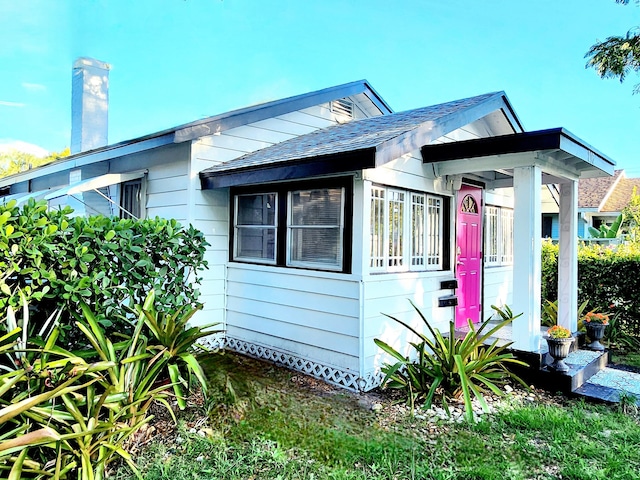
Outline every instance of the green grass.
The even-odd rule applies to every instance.
[[[227,354],[206,359],[205,364],[212,386],[212,400],[208,406],[210,434],[205,438],[189,431],[188,424],[194,420],[184,416],[178,431],[180,440],[152,442],[137,459],[145,480],[164,479],[421,479],[605,479],[610,480],[640,478],[640,426],[637,420],[608,407],[568,400],[563,407],[540,405],[516,406],[478,424],[440,425],[436,434],[430,431],[427,422],[406,417],[390,422],[358,404],[357,397],[346,394],[327,393],[297,385],[295,373],[233,355]],[[134,478],[123,466],[114,478]]]
[[[640,369],[640,352],[632,351],[614,351],[612,356],[612,360],[618,363],[634,367]]]

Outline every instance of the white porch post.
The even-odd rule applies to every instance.
[[[539,350],[540,340],[541,262],[541,198],[542,176],[540,167],[534,166],[514,168],[513,184],[515,205],[514,212],[514,254],[513,277],[513,310],[514,314],[523,313],[513,323],[513,348],[524,351],[534,352]]]
[[[559,219],[560,228],[559,237],[558,282],[558,324],[573,332],[577,332],[577,296],[578,284],[577,239],[577,226],[578,190],[576,180],[560,184]]]

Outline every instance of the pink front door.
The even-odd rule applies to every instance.
[[[458,281],[458,304],[456,308],[455,323],[456,327],[465,326],[469,318],[475,323],[480,321],[481,307],[482,225],[482,192],[480,188],[463,185],[458,193],[457,200],[456,267],[456,277]]]

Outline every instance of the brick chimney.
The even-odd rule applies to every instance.
[[[108,145],[108,76],[111,65],[91,58],[81,57],[74,62],[72,80],[72,112],[71,149],[72,154],[90,150]]]

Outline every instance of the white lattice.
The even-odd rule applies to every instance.
[[[207,336],[202,338],[198,341],[198,345],[202,347],[202,350],[211,351],[218,351],[224,349],[226,341],[224,332],[219,332]]]
[[[377,372],[367,374],[365,377],[360,379],[360,386],[359,390],[363,392],[371,390],[381,385],[382,381],[384,378],[384,374],[378,370]]]
[[[308,360],[291,353],[260,345],[229,337],[225,338],[225,348],[234,351],[256,358],[268,360],[280,365],[302,372],[332,384],[354,391],[363,391],[363,387],[373,382],[368,382],[358,376],[357,373],[348,371],[335,367]]]

